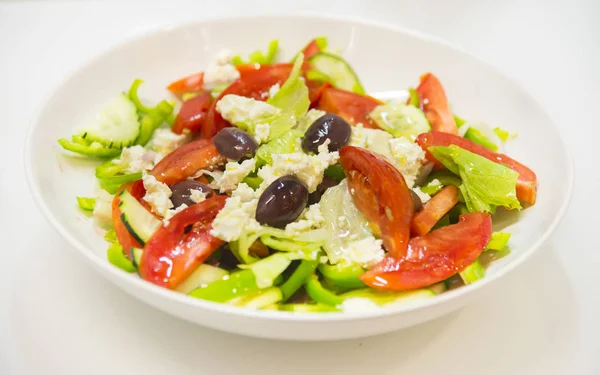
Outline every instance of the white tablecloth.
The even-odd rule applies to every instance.
[[[221,1],[130,3],[0,3],[0,128],[2,132],[0,188],[0,332],[0,374],[268,374],[272,373],[423,374],[600,374],[600,249],[598,245],[598,171],[600,124],[597,116],[600,100],[598,95],[600,59],[599,1],[520,1],[518,7],[511,1],[395,1],[392,6],[381,1]],[[402,25],[445,38],[484,58],[524,85],[537,98],[560,127],[574,156],[576,181],[572,204],[557,232],[530,262],[490,289],[483,297],[463,310],[424,325],[374,338],[328,343],[285,343],[241,337],[201,328],[171,317],[134,300],[100,277],[55,233],[33,204],[25,182],[22,159],[24,138],[28,125],[41,101],[70,71],[100,51],[121,40],[168,24],[217,16],[296,10],[359,16]]]

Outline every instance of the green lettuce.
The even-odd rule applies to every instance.
[[[275,139],[287,132],[307,113],[310,105],[309,92],[304,80],[301,76],[301,70],[304,60],[304,56],[301,52],[296,59],[290,75],[278,92],[267,100],[267,103],[273,105],[281,110],[281,114],[271,124],[269,139]]]
[[[249,56],[248,62],[246,61],[239,55],[234,56],[232,60],[232,64],[236,66],[240,65],[251,64],[273,64],[279,51],[279,41],[275,39],[270,42],[266,54],[259,50],[252,52]]]
[[[459,188],[470,212],[493,212],[495,206],[503,206],[509,209],[522,209],[516,195],[516,184],[519,174],[505,166],[489,160],[455,145],[447,147],[435,146],[428,149],[433,155],[438,160],[453,173],[461,177],[462,182]]]
[[[411,139],[422,133],[430,131],[431,127],[423,112],[417,107],[398,102],[391,102],[377,106],[368,116],[382,129],[390,133],[395,137],[399,137],[403,136]]]
[[[277,138],[273,139],[267,143],[260,146],[257,151],[255,157],[258,165],[272,164],[272,154],[279,154],[292,153],[298,151],[298,140],[304,135],[302,131],[295,129],[293,129]]]

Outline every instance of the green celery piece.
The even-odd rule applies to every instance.
[[[378,106],[368,115],[380,128],[391,134],[395,137],[405,137],[413,139],[420,134],[430,131],[431,127],[424,113],[417,107],[398,102],[390,102]]]
[[[283,84],[278,92],[267,100],[267,103],[272,105],[280,109],[281,113],[271,125],[270,135],[269,139],[275,139],[289,131],[308,111],[310,104],[308,93],[308,89],[303,79],[301,79],[301,68],[304,61],[304,56],[301,52],[295,62],[289,77]]]
[[[335,164],[330,166],[324,171],[324,176],[332,178],[339,182],[343,180],[345,177],[345,172],[341,165],[339,164]]]
[[[409,105],[413,106],[417,108],[420,108],[420,98],[418,92],[413,88],[409,88],[408,91],[410,96],[409,97]]]
[[[316,260],[302,260],[295,270],[290,276],[280,287],[283,296],[282,301],[283,303],[290,298],[296,291],[300,289],[310,275],[312,275],[316,268],[318,263]]]
[[[460,273],[461,278],[462,278],[465,284],[470,284],[475,282],[481,279],[485,276],[485,269],[479,260],[477,260],[471,264]]]
[[[499,150],[498,146],[491,141],[479,130],[475,128],[469,128],[465,134],[464,138],[483,146],[495,152]]]
[[[314,274],[309,277],[305,283],[305,289],[308,294],[315,302],[324,304],[334,306],[340,305],[345,299],[328,290],[320,283],[318,277]]]
[[[340,311],[336,307],[324,304],[308,304],[292,303],[290,304],[282,304],[278,306],[278,310],[281,311],[293,312],[302,313],[320,313],[335,312]]]
[[[459,128],[466,123],[466,122],[467,121],[460,117],[455,114],[453,116],[456,124],[458,128]]]
[[[96,198],[80,197],[76,197],[79,207],[84,210],[88,211],[92,211],[94,208],[96,202]]]
[[[107,257],[109,262],[119,268],[127,272],[131,273],[136,272],[136,268],[128,258],[126,257],[122,247],[118,243],[114,243],[109,246],[107,252]]]
[[[459,188],[470,212],[493,212],[496,206],[503,206],[509,209],[522,209],[516,195],[516,182],[519,174],[505,166],[489,160],[455,145],[447,147],[436,146],[428,149],[434,156],[438,160],[451,171],[461,177],[462,183]]]
[[[220,280],[214,281],[206,286],[195,289],[189,295],[196,298],[223,303],[248,293],[253,292],[259,289],[256,283],[256,279],[253,272],[250,270],[242,270],[234,272]]]
[[[117,241],[116,233],[114,229],[111,229],[105,233],[104,238],[107,242],[112,243],[117,243],[118,239]]]
[[[277,154],[281,154],[292,153],[296,151],[297,141],[304,135],[302,131],[296,129],[292,129],[279,137],[273,139],[259,147],[255,157],[259,166],[265,164],[272,165],[272,155]]]
[[[66,139],[62,138],[57,141],[63,148],[63,149],[86,156],[97,158],[109,158],[114,157],[120,154],[121,150],[119,149],[105,147],[99,143],[94,142],[87,146],[85,145],[70,142]]]
[[[511,235],[510,233],[502,232],[493,232],[491,236],[490,240],[486,246],[486,250],[495,250],[499,251],[504,250],[505,246],[506,247]]]
[[[357,264],[345,264],[339,263],[334,265],[324,264],[319,264],[318,269],[325,279],[330,280],[334,285],[348,289],[365,288],[365,284],[360,280],[359,276],[365,272],[361,266]]]

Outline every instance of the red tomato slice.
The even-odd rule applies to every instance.
[[[321,97],[317,105],[318,109],[331,113],[335,113],[346,120],[353,126],[361,122],[365,128],[379,128],[367,115],[375,108],[383,102],[366,95],[362,95],[347,91],[330,87],[323,90]]]
[[[285,64],[263,65],[248,65],[237,67],[241,77],[233,83],[220,94],[218,98],[214,100],[208,111],[206,119],[201,131],[202,138],[210,139],[222,129],[231,125],[216,111],[216,104],[224,95],[233,94],[265,101],[268,97],[268,92],[271,87],[276,84],[282,84],[288,78],[293,66],[290,62]]]
[[[436,230],[422,237],[415,237],[410,240],[407,256],[401,259],[396,259],[389,256],[376,265],[361,276],[362,281],[367,285],[373,288],[385,290],[408,290],[422,288],[444,280],[457,273],[462,271],[469,265],[474,262],[484,249],[491,236],[492,228],[491,216],[486,213],[469,213],[461,215],[457,224],[447,226]]]
[[[201,91],[203,88],[203,77],[204,73],[200,72],[185,77],[172,83],[166,88],[174,94],[179,97],[185,93],[192,93]]]
[[[441,218],[449,212],[458,202],[459,189],[453,185],[448,185],[436,194],[423,206],[422,210],[415,214],[411,223],[411,235],[416,236],[423,236],[429,232]]]
[[[202,169],[210,168],[224,163],[227,159],[219,153],[211,140],[200,139],[193,141],[182,146],[166,156],[152,169],[150,173],[155,176],[157,180],[166,184],[171,185],[192,176]]]
[[[452,112],[449,107],[447,99],[443,88],[437,77],[431,73],[425,73],[421,78],[420,83],[416,90],[419,95],[422,108],[431,125],[433,131],[444,132],[457,135],[458,131]]]
[[[438,132],[421,133],[415,141],[426,151],[426,158],[441,167],[441,165],[428,150],[429,147],[436,146],[448,146],[453,144],[495,162],[502,164],[519,173],[516,189],[517,198],[522,202],[535,205],[537,188],[537,176],[531,169],[506,155],[494,152],[482,146],[462,137],[450,134]]]
[[[202,202],[192,205],[171,218],[168,225],[160,228],[152,237],[146,245],[140,262],[139,271],[141,277],[157,285],[172,289],[182,282],[220,246],[225,242],[209,234],[212,222],[225,203],[226,196],[215,196]]]
[[[309,60],[308,59],[321,51],[315,39],[313,39],[307,44],[303,50],[303,52],[305,60]]]
[[[126,183],[120,187],[113,198],[112,207],[112,220],[117,239],[120,245],[122,246],[127,257],[130,258],[129,249],[133,247],[141,248],[141,246],[137,240],[132,236],[125,226],[121,218],[122,213],[119,207],[120,202],[119,195],[123,190],[127,190],[132,196],[141,201],[145,205],[145,203],[140,199],[145,195],[145,191],[142,180],[138,180],[138,181]]]
[[[197,95],[190,99],[183,102],[180,110],[172,126],[172,131],[177,134],[182,134],[186,128],[191,133],[198,131],[202,126],[206,117],[207,112],[212,102],[212,98],[210,92],[202,91]]]
[[[340,151],[340,162],[345,171],[348,182],[348,187],[356,206],[364,215],[377,235],[382,238],[384,246],[393,257],[400,259],[406,255],[410,229],[410,224],[413,214],[414,207],[411,195],[401,173],[384,158],[366,149],[350,146],[344,146]]]
[[[306,83],[309,90],[309,97],[311,104],[311,109],[317,106],[320,99],[324,91],[328,88],[332,87],[331,83],[325,82],[321,82],[313,80],[307,80]]]

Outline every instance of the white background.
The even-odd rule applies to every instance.
[[[600,374],[600,249],[598,245],[598,174],[599,131],[600,1],[489,1],[360,1],[220,1],[141,3],[0,3],[0,239],[0,374],[230,374],[310,373],[385,374]],[[447,39],[475,53],[519,82],[537,98],[560,127],[574,157],[576,182],[572,203],[555,235],[528,263],[491,288],[478,301],[456,313],[420,326],[374,338],[327,343],[289,343],[245,338],[201,328],[160,313],[132,299],[93,272],[50,227],[33,204],[26,185],[22,161],[25,132],[42,100],[71,70],[118,41],[168,24],[211,17],[279,11],[325,12],[357,16],[398,24]],[[545,142],[543,134],[530,142]]]

